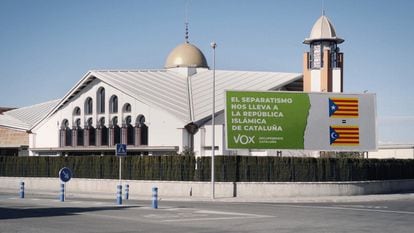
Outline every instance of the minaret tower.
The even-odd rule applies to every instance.
[[[321,17],[317,20],[312,29],[309,38],[306,38],[303,43],[310,45],[310,51],[304,54],[303,85],[303,90],[306,92],[343,92],[343,53],[340,53],[338,45],[345,41],[343,38],[337,37],[335,29],[333,25],[327,17],[323,13]]]

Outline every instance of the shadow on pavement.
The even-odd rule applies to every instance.
[[[109,210],[120,210],[128,208],[134,208],[140,206],[126,206],[124,207],[87,207],[83,208],[77,207],[69,207],[47,208],[26,208],[22,209],[16,208],[6,208],[0,207],[0,220],[9,219],[35,218],[47,217],[68,216],[86,212],[106,211]]]

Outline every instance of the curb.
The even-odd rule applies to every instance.
[[[377,201],[408,200],[414,200],[414,193],[400,193],[398,194],[383,194],[367,195],[345,196],[329,196],[307,197],[286,197],[264,198],[259,198],[227,197],[217,197],[214,199],[203,197],[184,197],[180,196],[174,197],[166,197],[160,196],[158,201],[197,202],[211,202],[234,203],[326,203],[349,202],[368,202]],[[66,193],[66,199],[75,199],[79,198],[84,199],[95,199],[116,200],[116,193],[110,194],[84,193]],[[39,197],[44,198],[54,198],[58,199],[60,193],[56,192],[31,192],[26,194],[27,198]],[[129,196],[129,200],[134,201],[152,201],[152,196],[136,196],[130,193]],[[0,189],[0,195],[19,196],[19,192],[12,192]]]

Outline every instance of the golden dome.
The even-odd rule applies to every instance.
[[[177,46],[177,47],[172,50],[168,56],[165,64],[165,68],[188,67],[201,68],[208,68],[207,62],[205,57],[201,51],[195,46],[187,42]]]

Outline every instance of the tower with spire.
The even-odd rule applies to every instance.
[[[343,92],[343,53],[341,53],[338,44],[344,43],[344,40],[336,35],[336,31],[333,25],[323,12],[321,17],[317,20],[312,29],[309,38],[306,38],[303,43],[309,45],[309,52],[304,52],[303,75],[303,90],[306,92]]]

